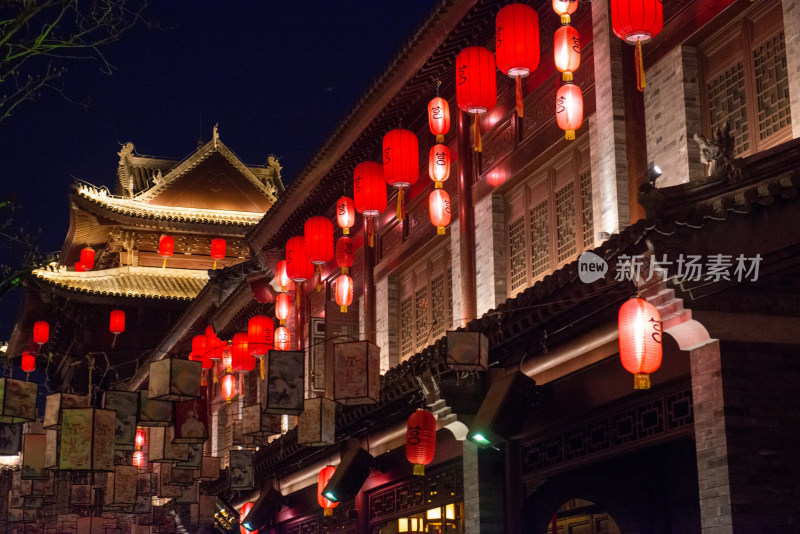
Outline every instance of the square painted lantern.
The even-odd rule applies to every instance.
[[[139,390],[139,418],[138,425],[145,427],[161,427],[168,426],[172,420],[172,403],[168,401],[154,400],[149,397],[147,390]]]
[[[190,506],[190,522],[191,526],[210,526],[214,524],[214,513],[216,509],[215,504],[215,496],[211,495],[199,495],[198,503],[192,504]]]
[[[255,436],[249,435],[245,435],[243,432],[243,421],[239,419],[235,419],[232,423],[233,442],[232,446],[242,447],[250,449],[254,449],[262,443]]]
[[[134,507],[134,514],[146,514],[152,512],[152,499],[151,495],[147,495],[137,494],[136,497]]]
[[[446,363],[452,370],[461,371],[484,371],[488,369],[488,349],[489,347],[488,338],[480,332],[458,331],[449,331],[446,333],[447,341],[447,354]]]
[[[334,398],[337,402],[348,405],[377,404],[380,399],[380,350],[378,346],[368,341],[357,341],[359,342],[338,343],[334,344]]]
[[[186,460],[175,463],[174,467],[177,469],[193,471],[201,468],[202,462],[204,443],[188,443],[187,446],[187,458]]]
[[[203,456],[200,470],[195,476],[196,480],[203,481],[214,481],[218,479],[220,474],[220,470],[221,458],[212,456]]]
[[[317,446],[328,445],[335,443],[335,426],[336,402],[332,400],[323,398],[305,399],[305,411],[299,416],[298,423],[298,444],[303,445]]]
[[[59,470],[70,470],[112,471],[114,467],[114,439],[115,411],[92,408],[70,408],[62,410],[62,423],[59,453]]]
[[[115,391],[111,390],[105,392],[103,400],[103,408],[115,411],[116,415],[115,434],[115,448],[118,450],[135,450],[135,439],[139,408],[139,396],[138,392],[125,391]]]
[[[77,517],[77,534],[104,534],[103,529],[103,517]]]
[[[0,378],[0,423],[18,423],[28,421],[32,421],[36,419],[36,407],[37,385],[36,383],[6,378]]]
[[[187,504],[199,504],[199,482],[194,482],[187,486],[183,486],[181,496],[176,499],[176,503]]]
[[[154,492],[152,492],[152,483],[153,473],[137,473],[136,484],[136,495],[149,495]]]
[[[231,491],[250,490],[254,488],[254,474],[252,452],[248,450],[234,450],[229,450],[229,488]]]
[[[150,362],[149,383],[149,398],[155,400],[184,401],[194,399],[200,396],[200,388],[202,372],[202,362],[171,358]]]
[[[22,425],[16,424],[12,424],[0,423],[0,455],[17,455],[21,449],[22,429]]]
[[[117,465],[114,471],[108,475],[105,493],[105,504],[115,506],[122,505],[126,506],[135,504],[137,486],[138,470],[135,466]]]
[[[154,427],[149,430],[149,461],[155,463],[170,462],[180,462],[188,460],[188,448],[187,444],[179,444],[173,442],[174,436],[174,427]]]
[[[171,465],[167,463],[158,465],[158,482],[157,497],[162,498],[176,498],[181,496],[182,492],[182,486],[169,484],[168,481],[171,474]]]
[[[62,410],[68,408],[79,408],[90,407],[90,398],[87,396],[83,396],[61,393],[57,393],[52,395],[48,395],[45,400],[45,410],[43,428],[48,429],[59,429],[61,425]]]
[[[46,434],[42,433],[26,433],[23,437],[22,470],[22,478],[26,480],[46,480],[50,478],[50,474],[46,468],[46,460],[45,456],[46,448]]]
[[[270,350],[268,356],[265,388],[266,392],[264,412],[270,414],[279,414],[298,415],[303,412],[305,369],[305,353],[301,351],[288,351]]]
[[[196,399],[187,400],[173,403],[174,439],[174,443],[203,443],[209,437],[207,410],[207,402],[204,394]]]
[[[45,467],[49,469],[58,469],[59,466],[60,430],[46,430]]]
[[[186,486],[195,483],[193,470],[179,469],[175,468],[173,465],[166,463],[161,465],[160,472],[163,480],[165,484],[173,485]]]
[[[277,415],[264,413],[260,403],[255,405],[244,407],[242,412],[243,434],[261,438],[266,438],[281,433],[281,416]]]

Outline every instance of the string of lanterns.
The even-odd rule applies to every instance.
[[[555,12],[560,16],[561,25],[555,32],[553,45],[555,65],[558,71],[562,73],[562,84],[556,95],[556,112],[557,124],[565,133],[565,140],[575,140],[575,131],[582,125],[583,117],[583,97],[582,92],[578,86],[574,84],[574,73],[580,65],[580,38],[577,29],[570,25],[571,19],[570,15],[578,8],[578,0],[553,0],[552,6]]]

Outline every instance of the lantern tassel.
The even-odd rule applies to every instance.
[[[203,387],[207,385],[206,371],[204,369],[201,374],[201,387]]]
[[[259,359],[259,367],[260,379],[263,380],[265,379],[265,360],[263,357]]]
[[[474,114],[474,151],[478,152],[482,152],[482,143],[480,131],[479,118],[478,114]]]
[[[414,464],[413,471],[413,475],[416,476],[425,476],[425,468],[424,464]]]
[[[340,308],[340,312],[343,313],[347,313],[347,306],[345,305],[341,305]]]
[[[114,332],[114,336],[111,343],[110,348],[114,350],[115,346],[117,339],[118,334]]]
[[[523,117],[523,98],[522,91],[521,76],[515,76],[516,94],[516,112],[518,117],[521,118]]]
[[[641,93],[643,90],[646,85],[642,54],[641,45],[641,41],[637,39],[636,43],[635,52],[636,80],[637,88]]]
[[[321,292],[323,287],[322,280],[321,264],[316,264],[317,278],[316,290],[317,292]]]
[[[650,389],[650,378],[649,374],[645,373],[638,373],[634,375],[634,389]]]
[[[441,144],[444,143],[444,135],[442,134],[437,134],[436,137],[436,142],[437,144]]]
[[[325,517],[329,517],[333,516],[333,509],[329,508],[325,508],[323,513]]]
[[[398,190],[397,205],[396,211],[398,220],[403,221],[405,217],[404,204],[404,190],[401,186]]]
[[[217,265],[217,261],[215,258],[212,269],[215,270]]]
[[[29,378],[30,372],[26,372],[26,382],[29,382]]]
[[[216,365],[211,369],[212,381],[214,384],[218,383],[217,369]]]
[[[162,269],[164,269],[166,264],[167,259],[166,255],[163,260],[162,267]]]
[[[368,241],[369,247],[374,247],[374,224],[372,216],[367,216],[367,229]]]

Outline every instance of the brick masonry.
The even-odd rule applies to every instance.
[[[782,4],[783,10],[784,32],[788,70],[789,92],[792,117],[800,117],[800,0],[783,0]],[[792,120],[792,138],[800,137],[800,120]]]
[[[498,475],[504,472],[503,453],[491,449],[485,450],[480,449],[466,439],[463,444],[462,464],[463,468],[465,525],[465,534],[501,534],[505,532],[504,527],[503,504],[504,484],[503,477]]]
[[[506,231],[504,211],[505,205],[503,197],[499,195],[490,195],[481,200],[475,207],[476,264],[477,313],[479,317],[506,300],[507,296],[507,278],[505,237]]]
[[[648,162],[653,162],[661,168],[663,173],[656,183],[657,187],[665,187],[693,181],[702,181],[705,177],[705,167],[700,161],[699,147],[693,138],[693,134],[702,132],[697,51],[692,47],[683,46],[675,48],[646,71],[647,86],[644,93]]]
[[[464,325],[467,321],[461,321],[464,314],[462,308],[463,304],[461,280],[462,281],[460,243],[460,236],[458,222],[453,222],[450,227],[450,244],[451,264],[452,312],[452,320],[451,329],[455,329]]]
[[[399,294],[400,290],[398,276],[388,276],[377,282],[376,287],[376,338],[377,344],[380,348],[381,362],[381,374],[385,372],[399,363]]]

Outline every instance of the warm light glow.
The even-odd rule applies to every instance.
[[[211,258],[215,260],[224,259],[226,255],[226,243],[225,239],[220,238],[216,238],[211,241],[210,250],[210,254]]]
[[[366,216],[371,216],[378,215],[386,209],[387,203],[387,198],[386,185],[383,175],[383,164],[371,161],[366,161],[358,164],[354,170],[354,203],[356,211]]]
[[[567,83],[559,88],[556,97],[556,113],[558,126],[565,131],[565,136],[567,140],[573,140],[575,137],[575,131],[581,126],[583,118],[583,103],[582,92],[578,86],[570,83]]]
[[[144,454],[142,451],[138,450],[133,453],[133,465],[138,468],[142,468],[144,464]]]
[[[383,138],[382,146],[383,152],[383,172],[384,178],[388,184],[396,188],[407,187],[416,183],[419,173],[419,159],[418,140],[414,133],[405,129],[395,129],[388,132]]]
[[[279,285],[284,292],[288,290],[291,280],[288,275],[287,268],[287,264],[286,260],[282,260],[278,262],[276,271],[276,277]]]
[[[424,466],[430,463],[434,458],[436,446],[436,418],[432,413],[426,410],[418,409],[409,418],[407,422],[406,444],[405,448],[407,460],[414,465],[413,474],[419,476],[424,476]]]
[[[283,324],[288,318],[290,313],[291,307],[291,296],[287,293],[280,293],[276,296],[275,305],[275,314],[277,319]]]
[[[334,230],[332,221],[326,217],[318,216],[312,216],[304,224],[304,240],[305,248],[308,260],[313,264],[318,265],[323,265],[334,258]]]
[[[343,235],[348,235],[351,227],[355,224],[355,206],[353,200],[348,197],[344,196],[339,198],[336,205],[336,211],[337,223],[343,230]]]
[[[146,437],[145,430],[141,428],[137,428],[136,432],[135,441],[136,450],[140,450],[144,445],[146,441]]]
[[[563,25],[554,33],[554,59],[556,67],[562,74],[563,81],[571,81],[573,78],[573,72],[577,70],[580,65],[581,53],[580,40],[578,31],[573,26]]]
[[[448,133],[450,128],[450,115],[449,104],[444,98],[437,96],[430,101],[428,105],[428,114],[429,126],[431,133],[437,136],[437,143],[442,143],[444,139],[444,135]]]
[[[45,321],[35,321],[33,329],[33,341],[38,344],[41,345],[48,342],[49,338],[49,323]]]
[[[539,31],[538,16],[536,12],[531,6],[520,3],[512,3],[501,8],[496,17],[495,32],[495,53],[497,68],[506,75],[512,77],[524,77],[537,68],[539,63]]]
[[[570,23],[570,15],[576,11],[578,6],[578,0],[552,0],[552,6],[554,10],[561,18],[561,23],[566,24]]]
[[[426,519],[429,521],[434,520],[438,520],[442,519],[441,508],[434,508],[432,509],[427,510],[426,515]]]
[[[663,11],[662,0],[611,0],[611,15],[613,30],[618,37],[630,43],[635,43],[639,41],[643,43],[656,36],[663,29]]]
[[[235,372],[247,372],[251,371],[255,368],[256,362],[255,358],[250,353],[248,339],[248,333],[244,332],[234,333],[232,340],[230,349],[231,355],[231,369]]]
[[[354,258],[354,245],[352,239],[346,236],[343,236],[337,240],[336,247],[336,260],[337,266],[343,269],[343,273],[347,274],[346,270],[353,266]]]
[[[351,305],[353,300],[353,283],[352,279],[349,275],[343,274],[336,279],[336,292],[335,299],[340,308],[343,313],[347,312],[347,307]]]
[[[449,148],[445,145],[441,144],[437,144],[430,148],[428,169],[430,178],[435,182],[444,182],[449,178],[451,166],[451,157]]]
[[[263,356],[272,348],[273,340],[274,324],[273,320],[269,317],[261,315],[255,315],[248,322],[248,342],[250,354],[254,356]]]
[[[226,374],[222,379],[221,385],[222,389],[222,395],[225,401],[230,402],[236,394],[236,379],[234,375],[230,374]]]
[[[88,247],[81,250],[80,257],[80,264],[83,270],[87,271],[91,271],[93,269],[95,261],[95,251],[91,248]]]
[[[169,235],[164,235],[160,237],[159,246],[159,255],[163,257],[171,257],[174,253],[174,238]]]
[[[442,236],[445,232],[445,227],[451,222],[451,206],[449,194],[443,189],[434,189],[429,196],[429,214],[432,224],[437,227],[437,233]]]
[[[409,522],[408,518],[399,518],[398,521],[398,532],[402,533],[406,533],[409,532]]]
[[[484,113],[496,105],[497,97],[495,58],[493,53],[486,48],[477,46],[472,46],[466,48],[459,53],[455,61],[456,91],[458,105],[464,111],[471,114]]]
[[[297,283],[304,282],[314,276],[314,267],[308,258],[304,236],[293,236],[287,241],[286,248],[286,262],[287,273],[290,279]]]
[[[118,334],[124,332],[125,328],[125,312],[122,310],[112,310],[110,313],[109,328],[111,333]]]
[[[33,372],[35,369],[35,357],[27,351],[22,352],[21,365],[21,369],[25,372]]]
[[[275,329],[275,338],[274,345],[276,350],[290,350],[290,336],[288,328],[282,325]]]
[[[618,318],[620,357],[623,367],[629,372],[635,375],[635,389],[648,389],[650,384],[649,375],[654,372],[660,367],[662,359],[662,333],[660,313],[653,305],[641,298],[631,298],[620,309]]]
[[[445,518],[449,520],[454,520],[455,518],[455,505],[453,504],[447,504],[445,508]]]
[[[74,264],[74,268],[75,272],[86,272],[86,269],[81,265],[80,261]]]

